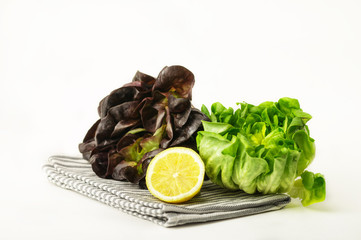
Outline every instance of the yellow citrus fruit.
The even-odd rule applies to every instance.
[[[205,171],[204,163],[198,154],[193,149],[182,147],[172,147],[161,152],[154,157],[147,168],[146,179],[146,184],[151,194],[160,200],[171,203],[180,203],[192,199],[200,190],[203,182]]]

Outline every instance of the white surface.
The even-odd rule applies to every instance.
[[[0,239],[142,239],[188,239],[193,237],[210,239],[361,239],[361,230],[358,223],[361,216],[360,172],[361,96],[361,5],[360,1],[125,1],[2,1],[0,3],[0,136],[1,156]],[[316,139],[317,155],[310,169],[324,174],[327,181],[327,201],[305,208],[295,201],[283,210],[244,218],[167,229],[118,211],[112,208],[74,193],[59,188],[48,183],[40,168],[49,156],[55,154],[79,155],[77,146],[92,123],[98,119],[96,109],[99,101],[112,90],[130,81],[137,70],[155,76],[165,66],[180,64],[190,69],[197,76],[193,94],[193,104],[199,108],[203,102],[208,106],[216,100],[227,106],[235,106],[236,102],[245,101],[256,104],[268,100],[275,101],[284,96],[299,98],[302,109],[314,116],[309,125],[312,137]]]

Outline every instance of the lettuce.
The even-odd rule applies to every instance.
[[[311,115],[301,110],[298,100],[285,97],[276,102],[264,102],[257,106],[243,102],[237,103],[240,107],[235,112],[233,108],[227,108],[218,102],[212,104],[210,111],[203,105],[201,110],[211,121],[202,121],[203,131],[198,132],[196,141],[200,155],[205,164],[207,176],[215,183],[225,188],[235,190],[240,189],[250,194],[258,192],[266,194],[271,193],[287,193],[294,198],[300,198],[304,206],[325,200],[325,179],[320,173],[314,174],[305,170],[311,163],[315,156],[315,141],[311,138],[307,123],[311,119]]]
[[[191,102],[193,86],[195,82],[193,73],[182,66],[170,66],[162,69],[157,78],[148,75],[138,71],[132,81],[113,91],[101,100],[98,107],[99,119],[92,125],[79,145],[79,150],[87,160],[91,163],[93,171],[101,178],[109,178],[137,183],[144,187],[144,178],[150,160],[158,153],[166,148],[174,146],[184,146],[197,149],[195,138],[198,130],[202,129],[202,120],[209,120],[201,111],[192,106]]]

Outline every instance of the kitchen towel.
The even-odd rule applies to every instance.
[[[179,204],[169,204],[161,201],[152,196],[148,190],[140,189],[138,185],[132,183],[99,178],[93,171],[89,162],[81,158],[62,156],[51,156],[48,161],[43,167],[49,181],[63,188],[72,190],[81,194],[109,205],[122,211],[140,218],[148,220],[165,227],[170,227],[192,223],[206,222],[211,221],[246,216],[280,209],[287,205],[290,201],[290,197],[284,194],[257,195],[250,195],[240,191],[231,191],[221,188],[209,181],[205,181],[199,194],[185,203]]]

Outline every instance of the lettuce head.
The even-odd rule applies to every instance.
[[[207,175],[211,181],[225,188],[236,190],[240,189],[250,194],[257,193],[287,193],[294,198],[300,198],[304,206],[325,200],[325,178],[319,173],[315,174],[305,170],[311,163],[315,157],[315,140],[311,138],[307,122],[311,119],[311,115],[302,111],[298,99],[284,97],[275,102],[263,102],[257,106],[243,102],[237,103],[239,107],[235,112],[233,108],[227,108],[218,102],[212,104],[210,111],[203,105],[201,110],[211,121],[202,121],[204,131],[198,131],[197,138],[197,145],[199,153],[205,164]]]

